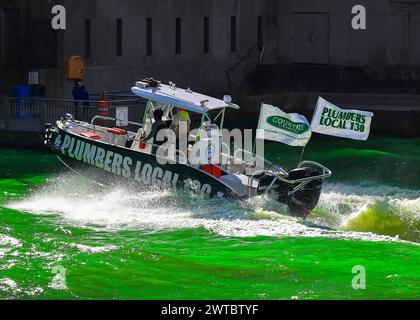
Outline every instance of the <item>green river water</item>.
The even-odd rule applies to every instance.
[[[209,199],[157,190],[127,190],[123,187],[104,188],[66,171],[53,155],[32,151],[0,149],[0,299],[420,299],[420,162],[420,139],[372,138],[368,143],[340,139],[315,137],[308,147],[306,158],[324,163],[334,171],[334,177],[327,182],[320,203],[308,221],[300,221],[281,214],[285,209],[265,199],[254,199],[246,203],[233,203],[220,199]],[[299,151],[275,144],[268,144],[266,156],[290,169],[299,160]],[[366,290],[354,290],[352,268],[359,265],[366,269]]]

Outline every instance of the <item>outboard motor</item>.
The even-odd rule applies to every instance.
[[[266,194],[271,198],[276,200],[281,203],[288,205],[290,215],[300,218],[306,219],[311,212],[318,204],[322,190],[323,180],[321,179],[314,180],[300,186],[300,184],[290,184],[277,179],[275,175],[265,172],[258,177],[259,183],[257,190],[258,195]],[[307,178],[319,176],[320,174],[317,169],[309,168],[300,168],[290,172],[288,176],[282,178],[292,181]]]
[[[323,183],[323,179],[320,179],[311,181],[294,191],[300,184],[292,185],[290,186],[290,190],[288,200],[289,211],[291,215],[301,218],[306,219],[311,212],[317,205],[319,201],[321,195]],[[318,176],[320,174],[317,169],[309,168],[302,168],[291,171],[289,174],[289,180],[296,180]]]
[[[287,204],[288,200],[289,186],[276,178],[276,176],[268,173],[263,173],[259,178],[259,182],[257,190],[257,195],[261,195],[266,193],[269,197],[276,200],[281,203]]]

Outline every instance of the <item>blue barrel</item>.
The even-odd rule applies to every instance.
[[[29,103],[30,105],[30,101],[29,99],[32,95],[32,91],[31,86],[27,85],[17,85],[12,88],[12,96],[16,98],[16,118],[19,119],[27,119],[31,117],[30,108]]]

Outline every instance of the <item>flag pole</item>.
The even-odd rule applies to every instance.
[[[305,145],[302,150],[302,151],[299,164],[303,162],[304,158],[304,156],[306,149],[306,145]]]
[[[253,145],[253,151],[252,149],[253,156],[256,156],[256,147],[257,141],[258,131],[261,126],[261,125],[263,106],[264,105],[261,101],[260,108],[260,113],[259,117],[258,124],[255,134],[255,139]]]
[[[307,144],[303,147],[300,159],[300,163],[299,164],[303,162],[304,161],[304,157],[306,150],[307,147],[310,142],[311,139],[310,139]],[[320,99],[320,97],[319,97],[315,107],[315,113],[317,112],[318,106]],[[311,128],[312,131],[312,124],[314,120],[314,117],[312,117]],[[312,138],[312,135],[311,136]]]

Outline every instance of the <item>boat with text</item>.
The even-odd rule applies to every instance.
[[[324,180],[331,176],[331,171],[321,164],[310,161],[302,161],[294,170],[289,171],[257,154],[254,143],[253,150],[233,149],[223,138],[225,116],[228,109],[239,112],[240,107],[233,103],[231,96],[226,96],[221,100],[185,89],[178,88],[173,82],[167,85],[152,79],[145,79],[138,82],[131,90],[133,94],[147,101],[142,111],[144,115],[142,122],[133,122],[128,119],[113,118],[100,115],[95,116],[90,122],[82,122],[68,114],[53,125],[46,125],[46,142],[65,164],[77,172],[81,166],[94,169],[95,177],[106,175],[108,182],[116,181],[166,189],[185,190],[214,197],[224,197],[237,200],[244,200],[258,196],[268,196],[287,206],[291,215],[305,219],[318,203],[321,193]],[[186,120],[176,124],[177,132],[170,134],[176,120],[180,118]],[[181,126],[187,134],[186,139],[180,138]],[[127,124],[137,129],[132,131],[124,129]],[[305,128],[299,127],[291,129],[302,132]],[[271,121],[278,125],[280,118]],[[155,132],[158,127],[163,133]]]

